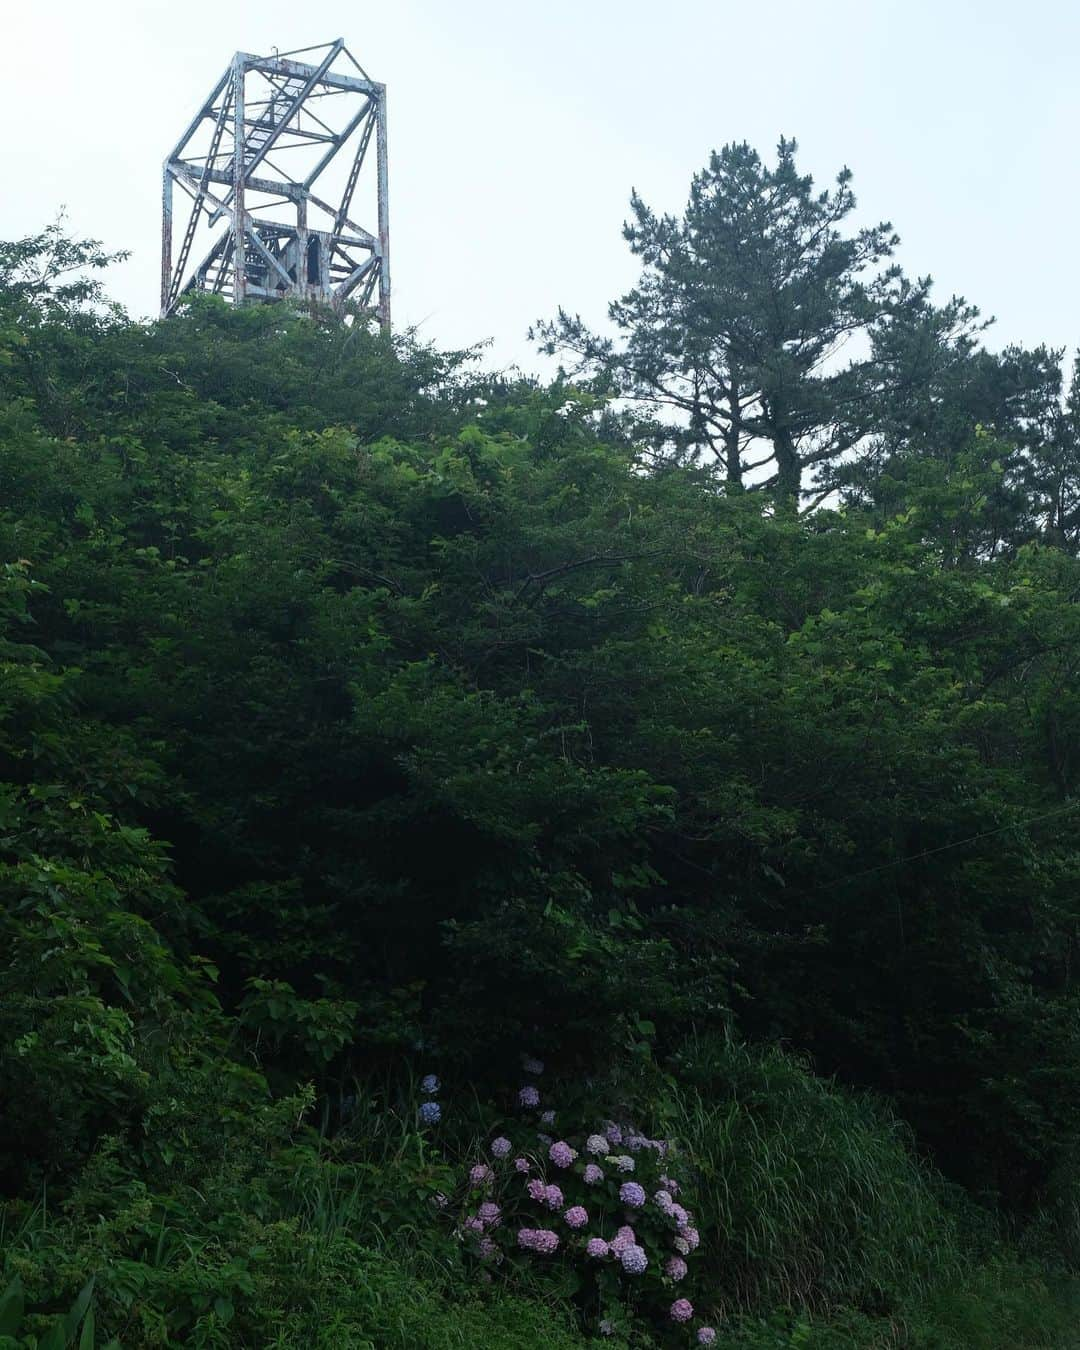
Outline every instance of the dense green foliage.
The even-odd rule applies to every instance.
[[[651,272],[618,311],[628,347],[597,343],[566,316],[547,339],[584,342],[588,379],[543,383],[484,376],[473,360],[310,315],[203,300],[164,324],[137,324],[105,305],[91,276],[109,257],[56,231],[0,249],[0,1285],[0,1342],[280,1347],[581,1346],[596,1333],[595,1311],[571,1266],[479,1268],[436,1203],[513,1113],[521,1053],[540,1054],[559,1110],[623,1114],[675,1141],[690,1172],[701,1242],[694,1302],[730,1346],[1058,1347],[1074,1343],[1080,1117],[1076,799],[1080,744],[1077,396],[1062,402],[1056,353],[983,350],[969,306],[933,307],[928,283],[873,269],[895,245],[887,227],[843,239],[851,187],[815,198],[785,144],[775,173],[745,147],[728,148],[695,183],[686,221],[658,220],[639,202],[629,238]],[[691,1344],[630,1293],[613,1343]],[[440,1126],[418,1124],[416,1077],[435,1069],[448,1084]],[[857,363],[821,371],[842,335],[859,328],[869,346]],[[771,445],[776,478],[756,485],[743,456]],[[800,516],[804,469],[833,496]],[[649,403],[644,422],[610,401],[616,391]]]

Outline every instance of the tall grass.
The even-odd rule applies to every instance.
[[[705,1245],[704,1274],[728,1308],[849,1306],[879,1314],[927,1292],[933,1285],[959,1277],[966,1261],[957,1223],[943,1202],[946,1188],[916,1160],[904,1127],[869,1100],[849,1094],[815,1077],[796,1059],[777,1050],[753,1051],[718,1039],[691,1044],[681,1057],[674,1127],[698,1169],[698,1204]]]

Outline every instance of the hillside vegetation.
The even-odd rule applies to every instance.
[[[627,236],[643,273],[600,337],[564,311],[536,333],[567,364],[552,381],[486,373],[475,353],[448,353],[325,315],[196,299],[166,323],[136,322],[106,303],[96,277],[109,255],[53,227],[0,253],[0,1347],[466,1348],[674,1346],[1024,1350],[1079,1345],[1080,945],[1080,399],[1063,392],[1059,352],[987,348],[976,310],[899,271],[891,227],[849,229],[850,175],[818,194],[784,142],[772,168],[745,146],[726,147],[695,180],[685,218],[658,217],[636,197]]]

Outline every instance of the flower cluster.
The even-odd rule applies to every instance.
[[[627,1310],[619,1306],[617,1289],[634,1290],[632,1304],[640,1311],[649,1310],[656,1323],[679,1324],[701,1347],[716,1343],[716,1330],[696,1319],[693,1303],[681,1291],[692,1288],[691,1261],[701,1241],[692,1213],[680,1199],[678,1155],[670,1141],[652,1139],[624,1120],[593,1121],[588,1129],[572,1130],[568,1112],[559,1109],[560,1137],[538,1133],[538,1127],[553,1125],[557,1114],[546,1102],[542,1113],[540,1089],[528,1081],[515,1092],[520,1125],[507,1124],[467,1166],[466,1202],[458,1220],[458,1236],[481,1265],[477,1277],[489,1281],[491,1268],[501,1261],[521,1262],[543,1257],[577,1265],[580,1276],[595,1287],[608,1327],[624,1329]],[[523,1055],[523,1071],[537,1078],[544,1071],[541,1061]]]
[[[522,1228],[518,1232],[517,1237],[518,1245],[523,1249],[530,1250],[543,1254],[550,1254],[557,1250],[559,1243],[559,1235],[552,1230]]]
[[[421,1124],[428,1125],[434,1125],[440,1122],[442,1113],[440,1102],[431,1099],[438,1093],[440,1086],[439,1078],[433,1074],[428,1074],[421,1079],[420,1087],[422,1094],[429,1098],[418,1107],[418,1118]]]

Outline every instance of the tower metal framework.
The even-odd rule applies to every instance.
[[[191,290],[222,294],[241,304],[295,298],[325,302],[340,312],[354,295],[362,310],[375,311],[384,329],[390,326],[390,299],[386,87],[371,80],[340,39],[330,43],[266,57],[238,52],[164,163],[161,313],[169,316]],[[174,240],[173,188],[179,187],[192,204],[182,233]],[[351,217],[359,188],[378,218],[374,233]],[[364,172],[372,140],[375,148],[375,176]]]

